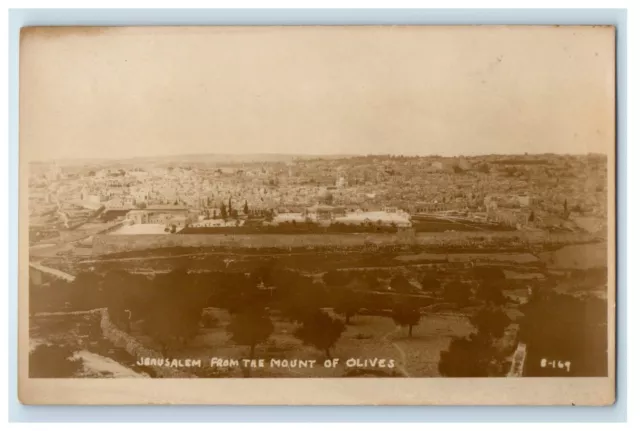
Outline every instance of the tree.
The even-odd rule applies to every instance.
[[[265,286],[271,286],[274,282],[274,262],[268,262],[268,263],[259,267],[250,273],[250,277],[251,283],[256,286],[261,284]]]
[[[478,266],[474,268],[474,272],[475,276],[482,280],[487,281],[495,281],[500,282],[506,279],[504,273],[500,268],[488,266]]]
[[[475,297],[479,300],[496,305],[503,305],[507,302],[507,298],[503,294],[500,281],[482,281],[479,286]]]
[[[220,209],[220,213],[221,219],[226,220],[228,216],[227,209],[224,203],[221,203]]]
[[[441,351],[438,369],[441,376],[446,377],[495,377],[504,375],[502,364],[502,358],[494,347],[490,339],[477,334],[473,334],[467,337],[457,337],[452,340],[447,350]]]
[[[294,333],[295,337],[299,339],[306,345],[310,345],[325,353],[327,358],[331,358],[331,349],[333,348],[345,329],[345,324],[340,320],[332,317],[324,311],[317,309],[316,311],[307,316],[302,325],[296,329]]]
[[[228,205],[227,209],[229,213],[231,213],[233,209],[232,206],[231,195],[228,200]]]
[[[144,329],[160,346],[162,353],[165,357],[170,348],[180,345],[184,345],[197,334],[199,327],[205,300],[196,290],[196,285],[193,280],[185,270],[175,270],[168,274],[156,276],[153,293],[149,295],[148,308],[144,318]]]
[[[412,285],[403,275],[397,275],[392,278],[390,282],[390,286],[394,291],[404,293],[408,293],[413,292],[414,289]]]
[[[530,213],[529,218],[528,216],[528,221],[531,222],[535,222],[535,220],[536,220],[534,211],[532,210]]]
[[[174,224],[172,224],[170,229],[170,233],[173,234],[175,234],[177,231],[177,226]]]
[[[143,202],[136,203],[136,207],[139,209],[146,209],[147,207],[147,206],[146,202],[142,201]]]
[[[250,214],[249,213],[249,209],[247,200],[246,199],[244,205],[243,209],[243,213],[246,215]]]
[[[366,300],[365,305],[368,310],[374,312],[378,315],[388,315],[387,310],[392,310],[394,305],[392,297],[389,295],[377,294],[373,293],[368,295],[365,299]]]
[[[345,324],[349,326],[351,317],[356,315],[361,307],[362,300],[359,294],[348,288],[344,288],[340,289],[336,289],[333,294],[334,298],[334,310],[336,313],[344,315],[345,319]]]
[[[342,287],[348,284],[351,278],[351,277],[348,273],[344,271],[331,270],[322,275],[323,280],[326,285],[332,287]]]
[[[65,378],[76,377],[77,373],[83,370],[83,360],[80,358],[74,358],[74,352],[72,348],[68,347],[53,345],[38,345],[29,355],[29,378]]]
[[[478,334],[494,339],[502,338],[506,329],[510,325],[511,320],[502,309],[485,307],[480,310],[469,319],[470,323],[475,326]]]
[[[273,278],[276,289],[273,299],[284,316],[293,322],[303,323],[309,316],[314,314],[319,308],[331,305],[331,299],[325,287],[320,283],[316,283],[309,277],[303,276],[293,271],[274,271]]]
[[[506,371],[505,353],[499,346],[499,341],[504,335],[506,329],[512,321],[501,308],[493,307],[483,307],[468,320],[476,328],[476,332],[467,337],[457,337],[453,339],[447,351],[441,352],[439,366],[439,371],[441,375],[449,377],[488,377],[503,376]]]
[[[444,293],[444,300],[449,303],[453,303],[462,306],[467,305],[469,301],[471,294],[471,287],[467,284],[460,282],[456,281],[450,283],[445,286]]]
[[[231,340],[240,345],[250,346],[250,359],[254,359],[255,349],[257,345],[266,341],[274,331],[274,326],[265,308],[260,309],[250,309],[233,316],[227,330],[231,335]]]
[[[276,288],[274,294],[271,298],[277,307],[281,310],[283,315],[291,321],[302,323],[319,308],[333,305],[326,289],[321,283],[315,283],[311,277],[304,276],[294,271],[288,270],[273,270],[271,273],[271,280]]]
[[[382,285],[377,275],[368,273],[365,277],[365,282],[367,286],[368,289],[374,291],[378,291],[382,289]]]
[[[423,291],[430,292],[436,292],[440,290],[441,286],[440,282],[438,279],[431,275],[427,274],[428,275],[424,275],[420,281]]]
[[[265,215],[265,219],[268,223],[269,222],[273,221],[274,215],[275,217],[274,211],[273,209],[269,209],[266,213]]]
[[[412,336],[412,332],[413,326],[418,325],[420,320],[421,316],[419,308],[407,302],[398,304],[393,308],[392,317],[393,321],[398,325],[404,327],[408,327],[409,331],[408,334],[410,338]]]
[[[224,272],[214,292],[210,297],[208,301],[209,306],[213,306],[226,309],[231,314],[238,314],[250,309],[260,309],[266,306],[269,299],[269,292],[259,289],[257,285],[259,281],[252,277],[247,277],[242,273],[236,273]]]

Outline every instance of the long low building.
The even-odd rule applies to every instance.
[[[182,228],[197,220],[199,214],[197,210],[191,210],[188,208],[180,206],[163,205],[161,206],[154,206],[143,209],[130,210],[126,215],[126,219],[135,224],[153,224],[170,226],[174,225],[178,228]]]

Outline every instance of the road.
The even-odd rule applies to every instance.
[[[400,355],[401,360],[397,368],[401,373],[405,377],[411,377],[411,376],[406,369],[407,362],[407,358],[406,353],[398,344],[389,340],[390,336],[395,334],[401,330],[400,326],[396,328],[383,336],[383,341],[387,342],[391,342],[392,345]]]

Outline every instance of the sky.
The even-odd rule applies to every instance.
[[[20,56],[20,156],[32,160],[79,158],[120,158],[209,153],[230,153],[462,155],[554,152],[559,153],[609,152],[615,143],[615,42],[613,29],[605,27],[468,27],[343,27],[57,28],[35,28],[23,30]]]

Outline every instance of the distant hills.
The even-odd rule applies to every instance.
[[[191,154],[122,158],[112,158],[96,159],[92,158],[64,159],[30,162],[35,165],[47,165],[55,163],[61,166],[77,167],[84,166],[111,166],[118,165],[123,167],[133,165],[137,166],[144,165],[174,165],[187,164],[191,165],[204,164],[216,164],[220,165],[246,163],[287,163],[295,160],[326,159],[340,159],[367,156],[363,154],[296,154],[274,153],[236,154],[207,153],[202,154]],[[491,163],[507,164],[516,162],[521,163],[525,160],[535,163],[546,156],[550,157],[575,156],[606,158],[606,155],[596,154],[573,155],[565,154],[545,154],[519,154],[503,155],[504,160],[499,160],[501,156],[496,154],[461,156],[450,156],[426,155],[419,157],[424,157],[440,159],[458,159],[459,157],[472,159],[499,158]],[[376,157],[392,156],[393,155],[375,154]],[[411,154],[405,157],[413,157]]]
[[[319,158],[328,159],[339,159],[343,158],[356,157],[356,155],[342,154],[331,155],[291,154],[267,153],[258,153],[256,154],[193,154],[158,156],[105,159],[63,159],[47,161],[34,161],[33,164],[47,164],[56,163],[61,166],[95,165],[134,164],[138,165],[145,164],[176,164],[185,163],[196,164],[200,163],[205,164],[228,164],[247,163],[266,162],[270,163],[279,162],[283,163],[290,162],[297,159],[315,159]]]

